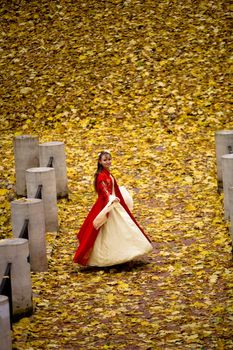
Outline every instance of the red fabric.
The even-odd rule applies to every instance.
[[[88,265],[88,261],[92,251],[92,249],[99,231],[95,229],[93,225],[93,221],[95,218],[105,206],[108,203],[109,197],[112,193],[112,180],[109,172],[105,169],[98,174],[97,181],[97,189],[98,197],[95,203],[91,209],[84,222],[80,230],[77,235],[79,241],[79,245],[75,253],[73,261],[82,265]],[[120,198],[120,203],[124,208],[149,241],[149,239],[138,224],[127,206],[122,196],[119,188],[115,179],[114,180],[114,188],[116,197]]]

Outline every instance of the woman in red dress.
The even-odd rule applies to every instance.
[[[74,262],[84,266],[111,266],[129,261],[153,250],[149,239],[136,221],[126,203],[126,198],[124,199],[115,178],[110,174],[111,160],[111,156],[108,151],[104,151],[99,154],[98,161],[98,166],[94,183],[98,197],[94,205],[90,211],[77,235],[79,241],[79,245],[74,256]]]

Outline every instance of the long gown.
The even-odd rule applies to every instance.
[[[97,190],[98,196],[97,200],[87,216],[77,235],[79,241],[79,245],[74,256],[74,262],[84,266],[110,266],[126,262],[143,255],[152,251],[152,246],[149,239],[137,222],[126,204],[119,187],[113,176],[105,168],[97,175]],[[119,198],[120,202],[115,202],[116,197]]]

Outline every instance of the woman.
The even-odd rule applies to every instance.
[[[151,251],[152,247],[149,239],[138,224],[127,206],[114,177],[110,174],[111,160],[111,156],[108,151],[104,151],[99,154],[97,171],[95,175],[94,184],[98,197],[96,202],[90,211],[81,228],[77,235],[79,241],[79,245],[74,256],[74,262],[78,263],[84,266],[110,266],[126,262]]]

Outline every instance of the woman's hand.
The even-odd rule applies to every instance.
[[[117,197],[113,195],[110,195],[109,198],[109,202],[111,206],[114,202],[115,203],[120,202],[120,199]]]

